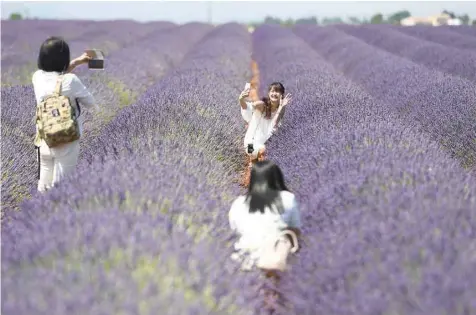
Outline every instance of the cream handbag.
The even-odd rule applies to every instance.
[[[287,258],[290,253],[295,253],[299,248],[298,244],[297,235],[293,231],[289,230],[284,230],[278,240],[272,240],[267,243],[262,250],[260,257],[257,262],[256,265],[258,268],[266,270],[277,270],[282,271],[286,270],[287,266]],[[291,243],[287,236],[291,238],[293,243]]]

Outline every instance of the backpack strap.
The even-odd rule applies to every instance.
[[[78,116],[77,116],[78,118],[81,114],[81,109],[80,104],[78,100],[79,99],[75,99],[76,104],[78,111]]]
[[[62,86],[63,75],[62,74],[58,76],[57,81],[54,92],[54,96],[55,95],[59,96],[61,94],[61,90]]]
[[[41,163],[40,158],[41,160],[40,150],[40,146],[35,145],[35,148],[37,151],[38,166],[37,171],[37,180],[40,180],[41,168]]]

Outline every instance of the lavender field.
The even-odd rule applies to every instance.
[[[467,27],[326,26],[302,26],[291,28],[263,24],[250,34],[245,26],[233,23],[216,26],[200,23],[178,25],[166,22],[140,23],[124,21],[2,21],[2,85],[1,89],[2,235],[2,315],[213,314],[445,315],[476,314],[476,29]],[[250,82],[252,60],[258,64],[261,96],[271,81],[280,80],[293,97],[281,127],[268,144],[268,158],[281,165],[291,190],[300,198],[303,224],[302,250],[290,259],[291,268],[276,286],[257,272],[241,272],[231,258],[233,237],[228,227],[228,211],[233,199],[244,192],[238,183],[243,164],[242,140],[245,132],[237,100],[245,82]],[[96,97],[100,111],[88,114],[78,170],[56,188],[41,196],[35,192],[37,164],[33,143],[35,103],[31,80],[40,43],[51,34],[65,36],[75,56],[88,47],[101,48],[107,52],[106,70],[98,73],[79,68],[75,72]],[[264,298],[263,289],[272,287],[283,295],[277,302]]]

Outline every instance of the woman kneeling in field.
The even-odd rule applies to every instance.
[[[285,185],[283,175],[279,167],[269,160],[256,162],[252,167],[250,184],[246,195],[238,197],[233,203],[229,212],[229,223],[232,230],[241,237],[235,245],[236,252],[232,255],[232,259],[242,262],[242,270],[250,270],[255,266],[261,269],[269,271],[280,270],[285,270],[287,257],[290,252],[294,252],[298,249],[297,237],[300,233],[300,215],[299,206],[294,194],[290,192]]]
[[[281,120],[285,110],[285,107],[291,100],[290,94],[285,96],[285,89],[283,85],[277,81],[269,85],[267,96],[258,101],[251,101],[247,100],[251,89],[247,85],[240,95],[239,99],[241,108],[241,113],[243,118],[248,124],[247,131],[244,140],[244,146],[247,157],[248,166],[246,178],[243,183],[246,187],[249,179],[250,168],[254,162],[264,160],[265,150],[265,143],[272,135]]]

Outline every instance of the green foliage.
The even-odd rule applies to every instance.
[[[363,24],[361,20],[359,18],[351,16],[351,17],[348,18],[348,19],[351,25],[352,24],[356,25],[360,24]]]
[[[388,21],[389,23],[394,24],[400,24],[400,21],[411,16],[410,12],[406,10],[401,10],[403,11],[399,11],[389,16]]]
[[[384,23],[384,19],[382,14],[381,13],[377,13],[379,14],[376,14],[370,19],[370,23],[373,24],[380,24]]]
[[[467,25],[471,24],[470,23],[470,18],[468,14],[463,14],[465,15],[462,15],[458,17],[462,22],[462,24]],[[474,24],[474,21],[473,22]]]
[[[23,18],[21,14],[19,13],[13,12],[15,13],[11,13],[9,17],[9,20],[22,20]]]

